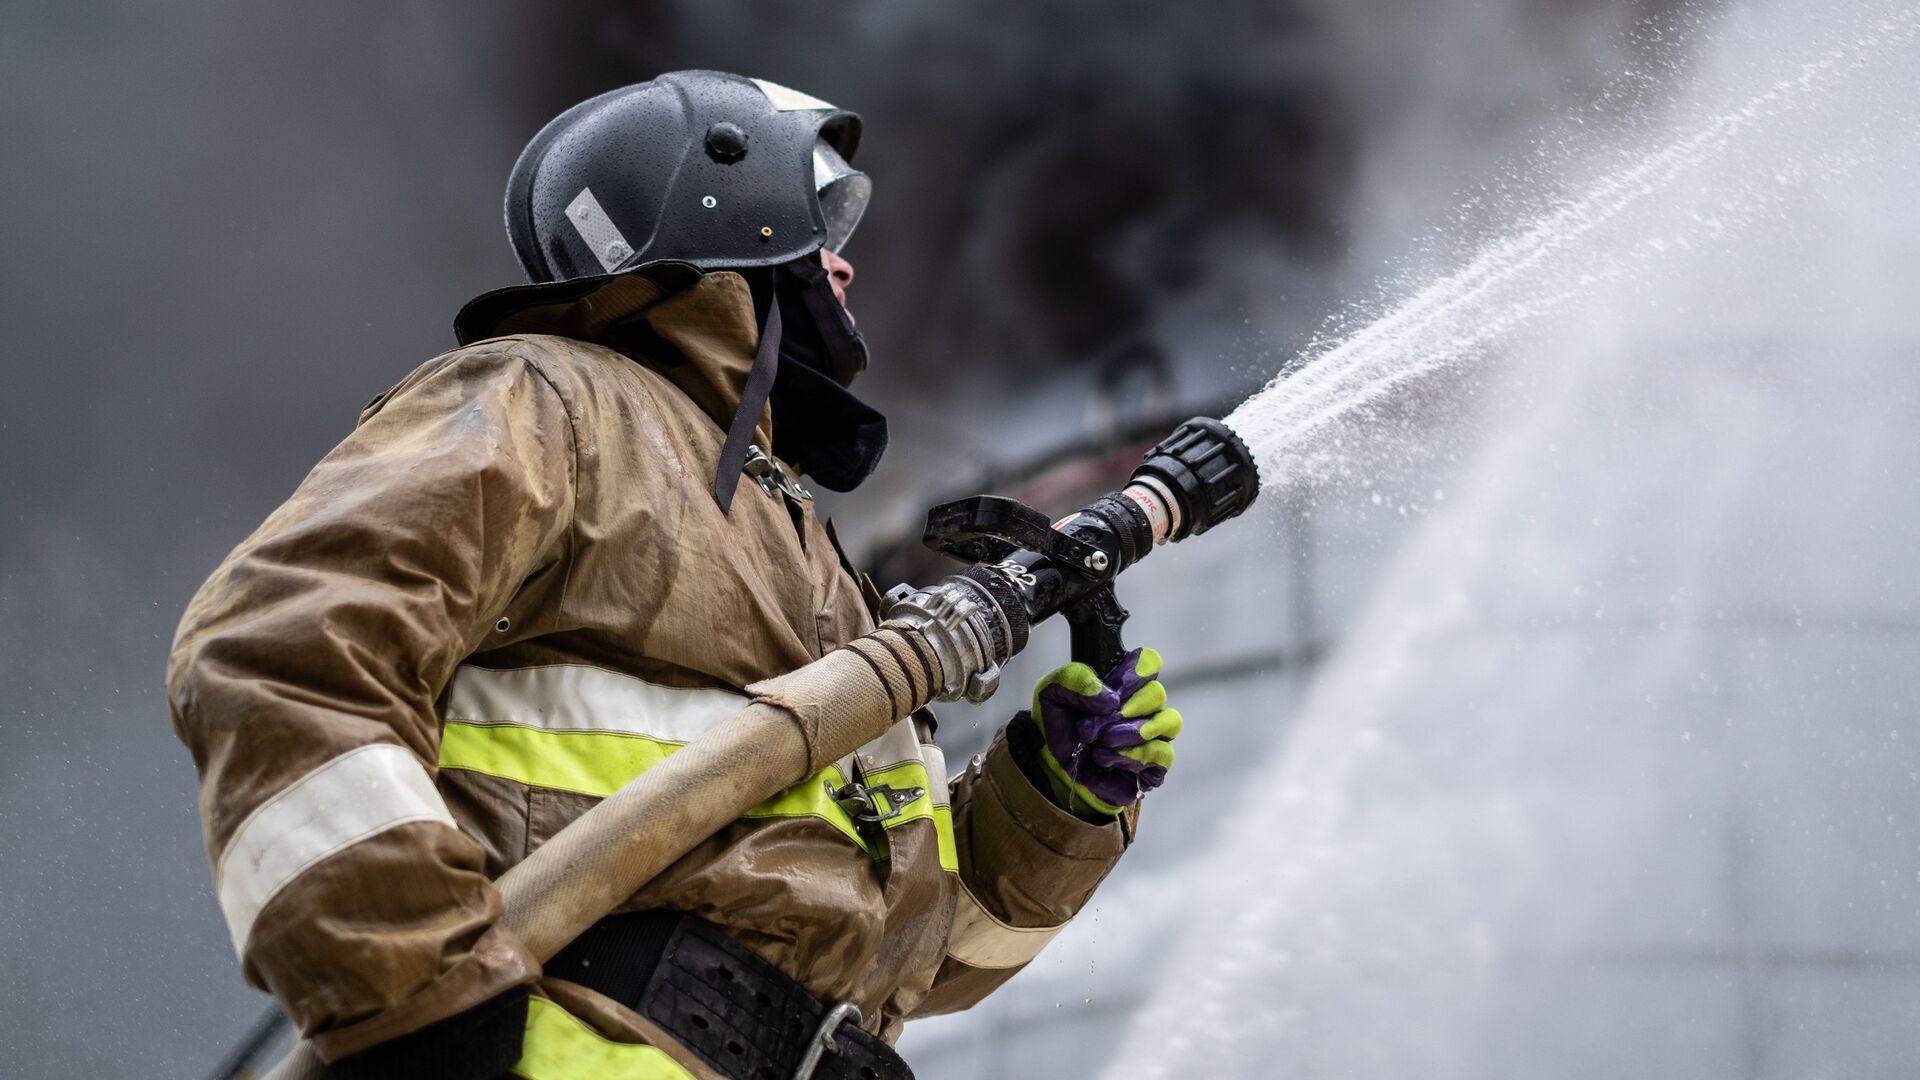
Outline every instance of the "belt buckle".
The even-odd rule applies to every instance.
[[[862,1019],[861,1010],[851,1002],[841,1002],[832,1007],[816,1029],[806,1051],[791,1080],[811,1080],[825,1052],[840,1053],[835,1034],[842,1025],[849,1021],[859,1025]]]

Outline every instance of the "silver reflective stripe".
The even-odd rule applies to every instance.
[[[843,775],[851,777],[856,763],[864,774],[919,760],[927,773],[929,791],[935,805],[950,806],[950,794],[943,751],[937,745],[920,743],[917,726],[910,716],[897,722],[875,739],[863,745],[836,763]]]
[[[929,783],[933,802],[937,805],[950,805],[949,780],[943,750],[935,744],[922,744],[920,751],[929,779]]]
[[[988,912],[962,881],[955,917],[946,952],[954,959],[975,968],[986,969],[1003,969],[1019,967],[1031,961],[1067,924],[1063,923],[1052,927],[1026,928],[1011,926]]]
[[[636,735],[685,744],[740,711],[750,701],[745,695],[721,689],[668,687],[604,669],[580,665],[555,665],[505,670],[461,666],[450,685],[444,719],[475,724],[509,724],[551,731],[606,732]]]
[[[354,749],[317,767],[258,806],[237,828],[215,867],[215,887],[237,953],[244,957],[245,942],[260,911],[277,893],[306,870],[355,843],[410,821],[438,821],[452,828],[453,820],[426,770],[412,752],[398,745],[374,744]]]
[[[755,83],[769,99],[776,111],[829,110],[835,108],[831,104],[807,94],[767,80],[755,78],[750,80]]]
[[[858,748],[838,763],[843,775],[854,776],[852,767],[856,762],[862,771],[871,772],[922,759],[922,749],[913,719],[909,717],[895,722],[879,736]]]
[[[633,250],[617,227],[603,209],[589,188],[583,188],[566,208],[566,215],[580,236],[606,271],[610,273],[633,254]]]

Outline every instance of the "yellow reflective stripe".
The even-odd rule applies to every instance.
[[[605,798],[679,748],[679,744],[637,735],[602,732],[548,731],[515,725],[479,725],[450,721],[444,724],[438,761],[441,768],[465,769],[541,787]]]
[[[680,748],[680,743],[625,733],[545,730],[510,724],[475,724],[448,720],[443,726],[438,762],[441,769],[468,770],[533,786],[605,798]],[[839,790],[848,783],[838,766],[832,765],[746,812],[745,818],[813,817],[828,823],[863,851],[872,854],[848,814],[827,795],[827,785]],[[921,762],[906,762],[870,773],[865,780],[869,787],[918,788],[924,792],[884,823],[888,830],[921,818],[932,818],[936,832],[938,863],[945,871],[958,872],[958,861],[950,808],[933,803],[927,770]]]
[[[958,873],[957,846],[954,837],[950,806],[933,803],[928,775],[923,762],[906,762],[869,773],[866,782],[871,787],[918,788],[927,793],[904,805],[897,816],[885,822],[890,830],[912,820],[931,818],[935,826],[939,866],[948,871]]]
[[[836,765],[829,766],[778,795],[755,806],[741,816],[748,818],[814,817],[829,824],[871,857],[871,852],[848,814],[827,796],[826,789],[830,783],[836,790],[846,785],[844,776]]]
[[[695,1080],[695,1076],[655,1046],[614,1042],[597,1033],[556,1004],[542,997],[530,998],[522,1055],[510,1072],[524,1080]]]
[[[944,871],[957,874],[959,870],[957,847],[953,826],[951,808],[945,805],[936,805],[933,814],[936,834],[938,863]]]

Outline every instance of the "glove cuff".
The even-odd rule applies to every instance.
[[[1027,780],[1039,791],[1046,794],[1055,805],[1091,824],[1102,825],[1112,822],[1125,809],[1105,802],[1074,781],[1047,746],[1044,731],[1038,718],[1032,712],[1022,711],[1016,715],[1008,731],[1009,750]]]

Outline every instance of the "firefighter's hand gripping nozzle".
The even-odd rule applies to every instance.
[[[1103,672],[1112,669],[1126,652],[1121,635],[1127,615],[1113,594],[1113,579],[1157,545],[1197,535],[1246,510],[1259,491],[1258,468],[1246,445],[1223,422],[1203,417],[1187,421],[1150,450],[1123,490],[1103,496],[1055,524],[1034,508],[1007,498],[983,495],[945,504],[930,510],[923,540],[931,548],[975,565],[924,590],[901,586],[890,591],[887,618],[918,626],[939,656],[946,679],[941,700],[984,701],[997,687],[1002,663],[1025,647],[1030,625],[1058,613],[1066,615],[1071,629],[1073,658]]]

